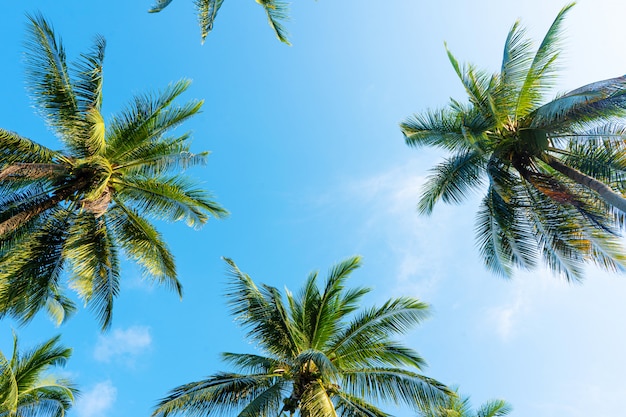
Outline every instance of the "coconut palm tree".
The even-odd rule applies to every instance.
[[[82,55],[78,62],[68,68],[65,52],[60,39],[42,16],[31,16],[27,55],[27,82],[36,107],[64,145],[63,150],[53,150],[10,131],[0,129],[0,315],[10,315],[23,322],[30,320],[40,309],[46,308],[59,323],[73,310],[73,304],[62,289],[63,272],[68,271],[69,284],[83,301],[95,311],[104,329],[111,324],[113,302],[119,291],[120,267],[118,254],[120,250],[142,267],[146,276],[171,287],[181,295],[182,287],[177,279],[174,258],[149,218],[186,222],[188,226],[199,227],[211,216],[222,217],[227,213],[188,177],[180,173],[181,169],[204,163],[208,153],[191,154],[188,134],[170,134],[171,130],[198,112],[203,102],[193,101],[177,106],[173,101],[190,86],[185,80],[172,84],[158,94],[136,96],[128,108],[105,122],[101,113],[102,99],[102,70],[105,40],[97,36],[93,49]]]
[[[287,45],[291,45],[288,39],[289,34],[281,22],[288,19],[288,3],[280,0],[254,0],[261,5],[266,13],[268,20],[270,26],[279,40]],[[212,29],[218,11],[222,5],[223,0],[195,0],[199,23],[201,30],[201,38],[203,44],[206,37]],[[173,0],[157,0],[149,11],[151,13],[156,13],[161,11],[169,5]]]
[[[232,314],[248,331],[247,336],[260,347],[260,354],[223,353],[223,358],[241,372],[219,372],[203,380],[176,387],[158,405],[152,417],[163,417],[178,413],[192,416],[235,415],[240,417],[292,415],[311,417],[345,416],[381,417],[389,415],[373,404],[380,401],[426,408],[443,403],[450,392],[444,385],[419,373],[425,362],[415,351],[392,339],[393,335],[404,333],[428,316],[428,305],[410,297],[392,298],[382,305],[357,312],[360,301],[370,289],[345,287],[347,278],[360,264],[360,257],[352,257],[334,266],[320,290],[317,272],[311,273],[297,296],[286,291],[286,304],[277,288],[265,285],[259,287],[229,259],[225,259],[230,268],[230,290],[227,295]]]
[[[445,404],[436,408],[418,412],[418,417],[503,417],[509,415],[513,408],[504,400],[492,400],[482,404],[478,410],[472,410],[469,397],[462,397],[458,396],[450,396]]]
[[[623,196],[626,191],[626,126],[624,122],[626,103],[626,76],[592,83],[559,96],[545,104],[546,93],[555,85],[563,19],[574,3],[561,9],[536,52],[518,21],[513,25],[506,40],[500,73],[490,74],[471,65],[461,65],[448,50],[448,56],[469,97],[468,104],[452,99],[448,107],[415,115],[400,125],[407,144],[414,147],[431,146],[445,149],[452,155],[433,168],[417,207],[421,213],[430,214],[436,202],[460,203],[473,191],[487,189],[477,216],[477,245],[488,268],[503,276],[511,276],[514,267],[533,269],[540,258],[554,271],[570,280],[582,279],[582,264],[592,262],[608,270],[623,270],[626,260],[618,236],[625,219],[626,201]]]
[[[53,338],[27,352],[18,352],[18,337],[14,334],[13,352],[9,361],[0,351],[0,417],[63,417],[71,406],[78,391],[69,380],[52,377],[48,373],[49,368],[53,366],[63,366],[71,354],[72,350],[59,345],[59,336]]]

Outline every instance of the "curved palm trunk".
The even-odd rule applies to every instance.
[[[28,210],[19,213],[0,223],[0,237],[17,229],[31,219],[36,216],[52,208],[68,198],[79,189],[84,186],[85,182],[81,182],[70,187],[60,190],[50,198],[35,206]]]
[[[52,208],[65,199],[68,196],[62,195],[56,195],[27,211],[19,213],[0,223],[0,236],[2,236],[17,229],[31,219],[39,214]]]
[[[66,171],[66,169],[58,164],[44,163],[14,163],[0,170],[0,180],[10,180],[14,178],[22,179],[24,178],[31,179],[35,179],[52,176]]]
[[[549,157],[546,162],[554,169],[567,177],[573,181],[598,193],[603,200],[612,206],[626,213],[626,199],[621,194],[616,192],[606,184],[573,168],[562,163],[554,157]]]

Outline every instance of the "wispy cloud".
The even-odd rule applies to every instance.
[[[94,352],[94,356],[96,360],[104,362],[110,362],[113,360],[121,360],[126,363],[132,365],[137,357],[150,349],[152,343],[152,339],[149,328],[144,326],[133,326],[126,329],[116,329],[107,335],[100,335]]]
[[[506,284],[511,289],[503,294],[505,298],[495,305],[486,309],[484,317],[488,327],[492,328],[501,341],[507,342],[515,338],[523,327],[527,327],[531,324],[536,325],[537,316],[540,315],[540,311],[553,304],[559,300],[567,286],[564,282],[558,280],[546,268],[539,268],[534,271],[517,272],[515,280]]]
[[[113,405],[117,397],[117,388],[108,380],[96,384],[92,388],[87,391],[83,391],[77,400],[73,409],[74,409],[79,417],[103,417],[108,415],[108,411]]]
[[[513,302],[488,309],[487,314],[487,320],[491,323],[500,339],[504,341],[508,341],[513,337],[516,332],[517,328],[516,326],[523,316],[523,313],[528,310],[528,300],[519,292],[513,301]]]
[[[368,177],[345,182],[340,185],[341,191],[336,194],[343,196],[343,201],[360,206],[352,212],[362,213],[363,218],[360,224],[360,233],[367,238],[377,236],[375,251],[380,249],[380,239],[385,241],[386,256],[393,262],[386,262],[394,267],[389,276],[394,278],[393,292],[397,294],[410,294],[424,298],[431,298],[438,290],[441,280],[449,273],[443,260],[456,243],[456,233],[462,226],[470,230],[473,223],[473,214],[466,211],[459,214],[455,207],[443,205],[431,216],[419,216],[416,207],[422,186],[427,178],[419,174],[423,169],[423,162],[418,158],[413,158],[402,164]],[[457,228],[456,224],[462,225]]]

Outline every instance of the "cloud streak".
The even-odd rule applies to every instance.
[[[131,365],[137,357],[143,354],[150,349],[152,343],[152,339],[149,328],[144,326],[133,326],[126,329],[116,329],[110,335],[99,335],[97,344],[94,351],[94,357],[97,361],[108,363],[114,360],[121,360]]]
[[[81,395],[77,400],[74,409],[79,417],[103,417],[107,415],[109,410],[111,409],[117,398],[117,390],[111,381],[108,380],[95,384],[90,390],[81,393]]]

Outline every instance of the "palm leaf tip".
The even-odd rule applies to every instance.
[[[155,4],[147,11],[150,13],[157,13],[161,11],[167,7],[173,0],[157,0]]]
[[[262,6],[267,14],[269,26],[273,29],[276,36],[279,40],[289,46],[291,46],[289,39],[289,34],[286,28],[280,23],[289,20],[289,3],[278,0],[256,0],[256,2]]]

